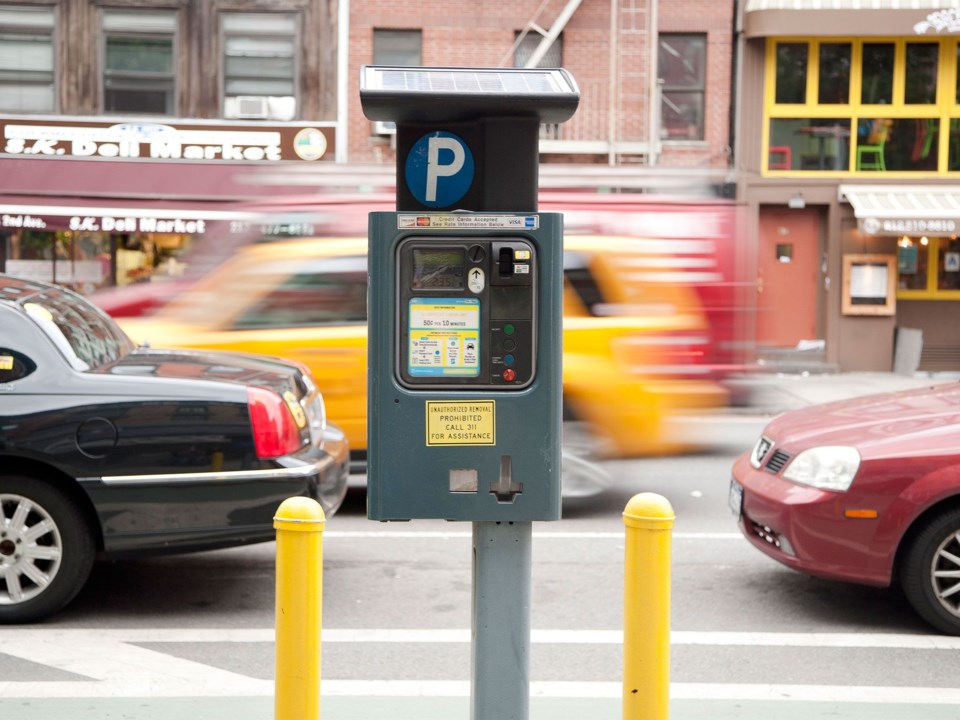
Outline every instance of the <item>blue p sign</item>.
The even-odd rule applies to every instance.
[[[409,190],[421,204],[431,207],[446,207],[455,203],[465,195],[472,184],[474,176],[474,160],[469,148],[460,137],[446,131],[436,131],[420,138],[413,146],[408,155],[405,168],[405,177]]]

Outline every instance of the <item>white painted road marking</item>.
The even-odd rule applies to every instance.
[[[216,668],[135,645],[151,643],[272,643],[276,637],[272,628],[242,629],[50,629],[0,630],[0,653],[87,678],[69,681],[0,682],[0,699],[21,698],[197,697],[248,697],[273,695],[275,683]],[[960,704],[960,689],[948,688],[700,683],[671,683],[671,695],[676,699],[711,700],[790,700],[892,704]],[[847,633],[749,633],[676,631],[670,634],[673,645],[913,649],[955,652],[960,649],[960,638],[934,635]],[[332,696],[467,697],[471,689],[466,681],[323,680],[323,694]],[[324,629],[323,643],[470,643],[470,632],[466,629]],[[620,682],[531,682],[531,693],[536,697],[591,698],[617,698],[623,693]],[[533,644],[621,645],[621,630],[532,630]]]
[[[324,538],[345,539],[469,539],[473,536],[470,531],[408,531],[404,530],[362,531],[340,531],[333,530],[324,532]],[[583,532],[546,531],[533,533],[533,539],[623,539],[624,532]],[[737,532],[697,533],[674,532],[672,538],[683,540],[732,540],[743,539],[742,535]]]

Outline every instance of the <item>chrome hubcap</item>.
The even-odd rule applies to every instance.
[[[50,585],[60,568],[62,555],[62,542],[59,530],[49,513],[41,506],[28,498],[12,494],[0,494],[0,605],[10,605],[25,602],[39,595]]]
[[[941,544],[934,555],[931,575],[934,591],[938,600],[943,607],[954,616],[960,617],[960,530],[947,537]]]

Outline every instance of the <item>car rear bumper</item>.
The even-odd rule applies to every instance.
[[[239,471],[120,475],[81,479],[81,484],[94,501],[103,534],[103,549],[112,556],[202,550],[272,540],[275,536],[272,517],[283,500],[295,496],[307,496],[318,500],[328,518],[334,514],[344,499],[347,489],[349,458],[348,442],[338,427],[329,424],[321,441],[295,454],[278,459],[274,467]]]
[[[738,458],[733,467],[733,480],[743,488],[741,510],[737,521],[742,533],[758,549],[786,566],[811,575],[851,582],[880,586],[890,585],[890,572],[878,568],[876,549],[868,542],[876,526],[864,524],[870,521],[848,519],[843,516],[843,493],[824,491],[790,482],[776,475],[751,467],[748,453]]]

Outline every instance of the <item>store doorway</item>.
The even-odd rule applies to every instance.
[[[815,343],[819,337],[818,330],[819,303],[821,282],[818,262],[821,252],[821,215],[815,208],[796,209],[761,207],[759,215],[757,326],[757,342],[759,347],[778,348],[802,348],[805,341]]]

